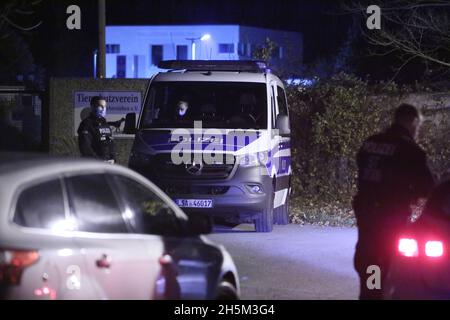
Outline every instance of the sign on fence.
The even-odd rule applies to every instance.
[[[75,135],[80,123],[80,122],[88,116],[90,112],[90,101],[93,96],[100,96],[105,98],[107,105],[107,113],[106,117],[107,121],[116,121],[125,117],[127,113],[133,112],[139,115],[141,107],[141,92],[137,91],[74,91],[74,125]]]

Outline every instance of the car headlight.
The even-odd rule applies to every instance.
[[[266,166],[266,165],[268,161],[268,153],[266,152],[258,152],[254,153],[251,153],[243,155],[239,158],[239,165],[244,167],[259,166]]]

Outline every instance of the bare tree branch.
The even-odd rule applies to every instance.
[[[0,18],[4,19],[6,22],[15,28],[25,32],[34,30],[42,24],[42,21],[38,22],[38,23],[30,27],[24,27],[17,24],[10,20],[7,16],[3,15],[1,15]]]
[[[364,25],[361,32],[370,45],[374,46],[377,50],[369,50],[370,54],[375,55],[385,55],[395,53],[401,58],[403,62],[397,70],[397,74],[406,65],[415,58],[432,63],[437,67],[446,68],[450,68],[450,1],[444,1],[402,0],[390,1],[388,6],[380,1],[375,1],[354,1],[350,4],[343,5],[343,9],[348,13],[357,13],[367,17],[366,9],[369,4],[376,4],[380,6],[382,14],[382,30],[367,30]]]
[[[42,21],[37,22],[30,26],[25,26],[20,23],[15,21],[18,16],[25,16],[29,17],[35,14],[34,8],[41,3],[41,0],[27,1],[10,0],[4,4],[2,8],[0,6],[0,33],[2,28],[6,25],[8,25],[20,31],[24,32],[28,32],[33,30],[39,27],[42,23]]]

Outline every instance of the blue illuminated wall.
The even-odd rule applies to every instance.
[[[267,37],[276,42],[279,46],[274,55],[275,61],[289,58],[289,52],[295,52],[297,58],[301,61],[303,49],[302,44],[302,34],[295,32],[290,32],[234,25],[168,25],[164,26],[106,26],[106,35],[107,52],[106,57],[106,78],[148,78],[160,70],[155,65],[159,60],[184,59],[192,59],[192,41],[188,38],[198,38],[206,34],[211,35],[210,39],[205,41],[195,40],[196,48],[196,60],[235,60],[250,59],[254,50],[260,45],[262,45]]]

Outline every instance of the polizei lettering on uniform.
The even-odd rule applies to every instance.
[[[99,127],[99,131],[101,135],[111,135],[111,129],[108,127]]]

